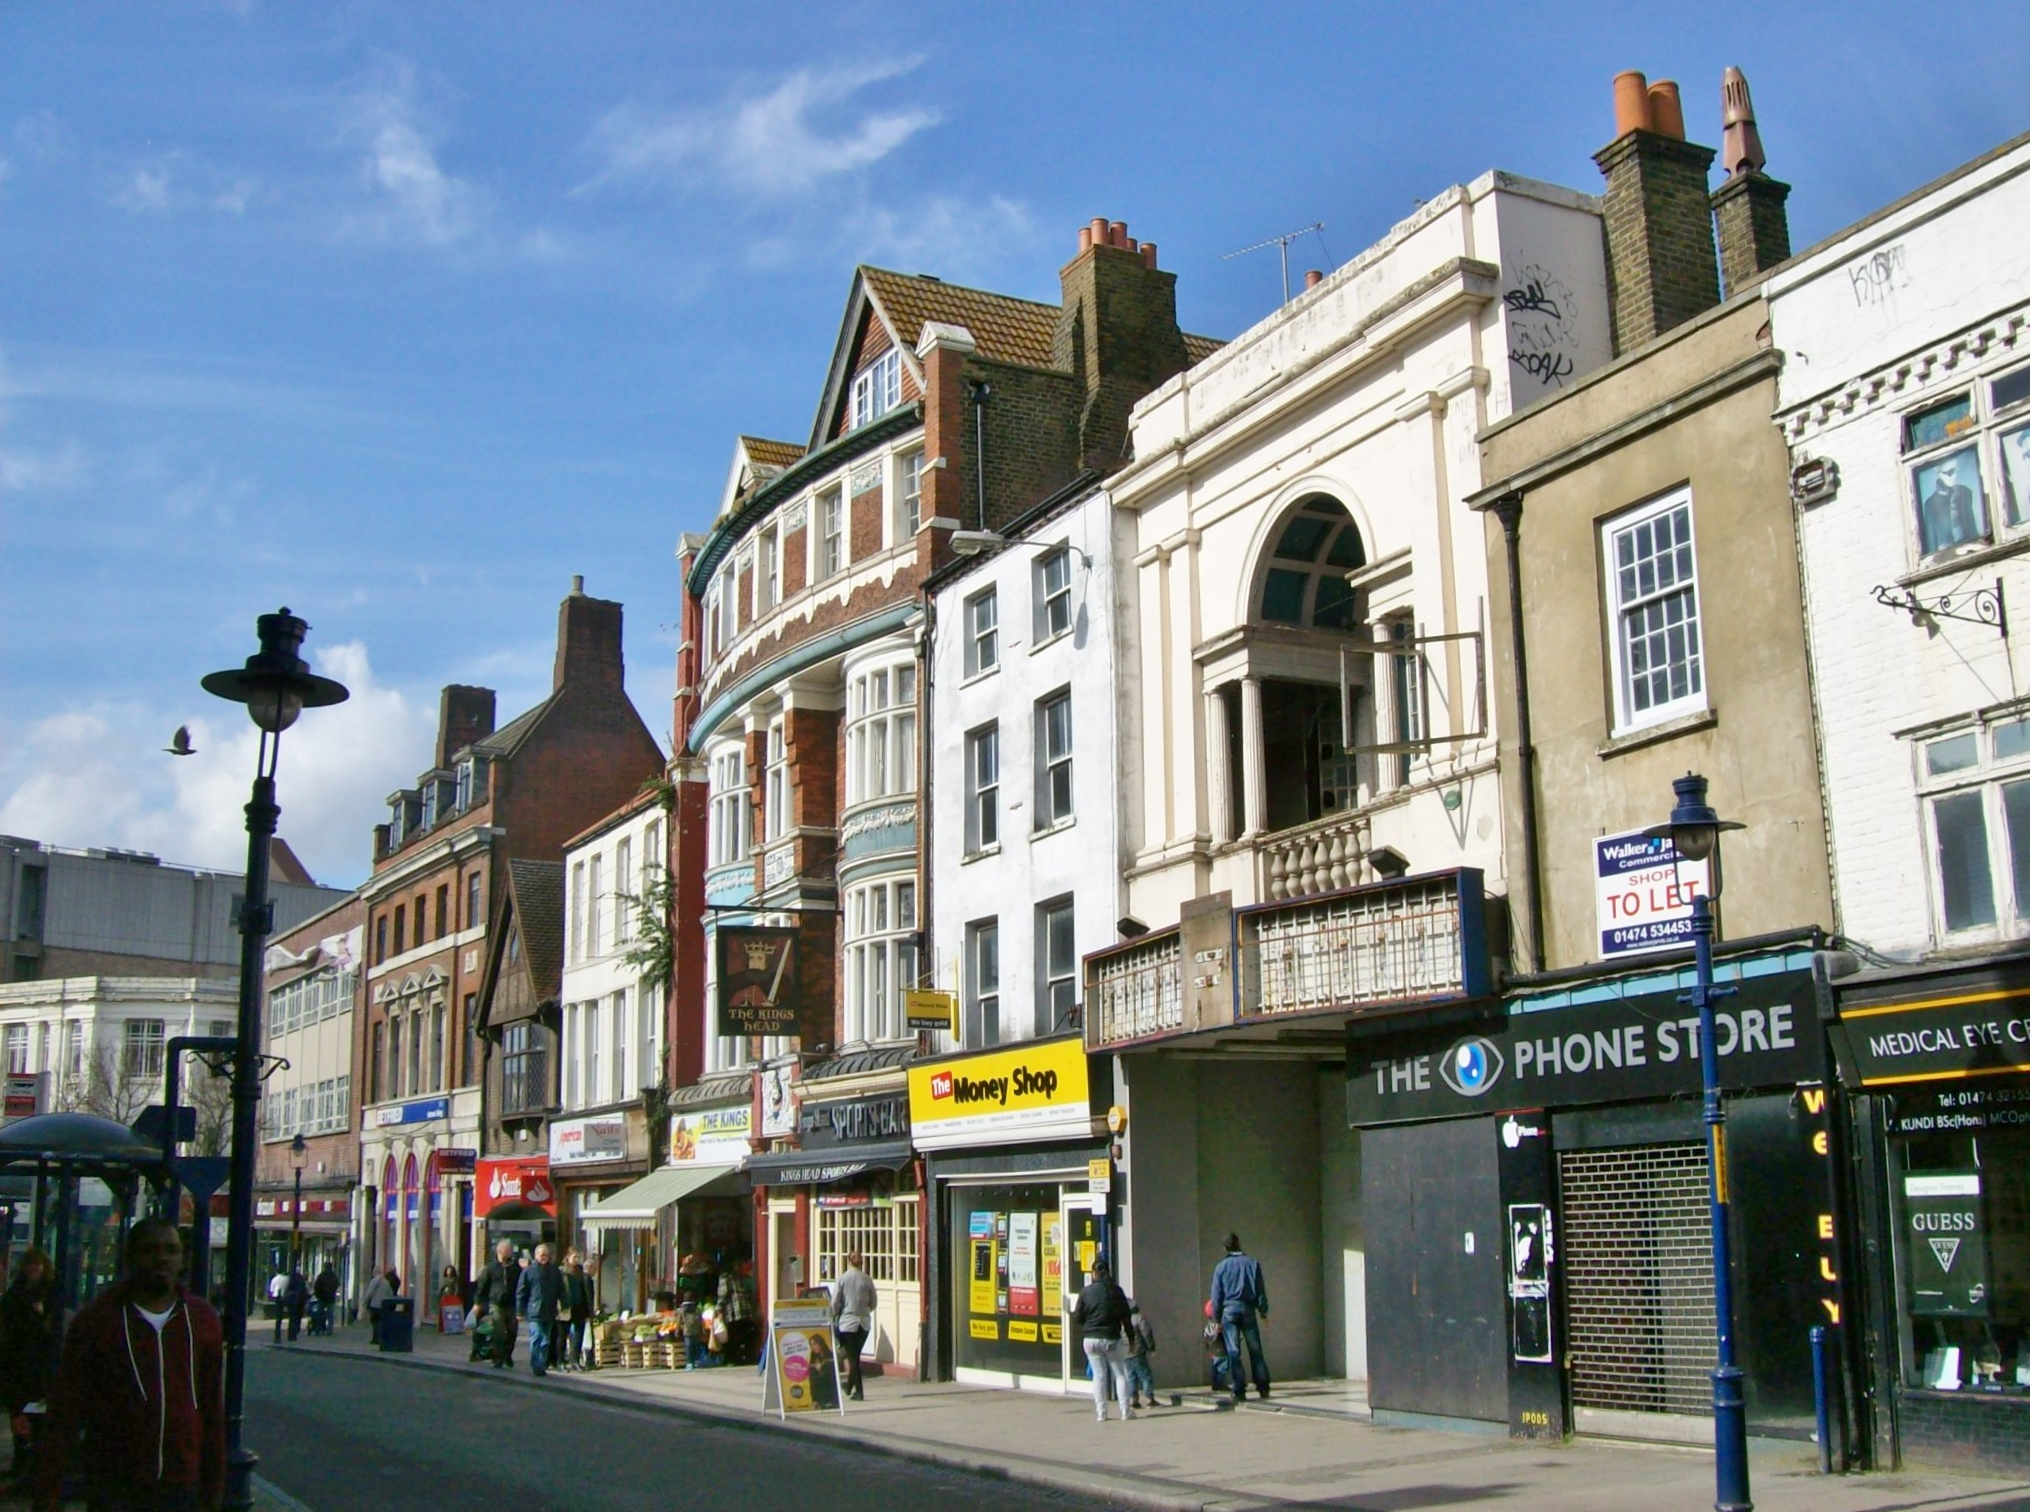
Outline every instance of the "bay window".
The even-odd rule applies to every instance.
[[[848,700],[847,789],[849,804],[913,793],[916,786],[916,674],[913,662],[903,661],[858,673],[850,679]]]
[[[897,1040],[904,1035],[904,993],[917,985],[916,886],[914,879],[880,880],[849,889],[846,896],[845,980],[846,990],[846,1042]]]

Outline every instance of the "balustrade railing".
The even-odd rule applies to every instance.
[[[1370,848],[1370,826],[1366,815],[1337,815],[1263,837],[1256,846],[1263,899],[1278,902],[1311,894],[1336,891],[1378,880],[1365,860]]]

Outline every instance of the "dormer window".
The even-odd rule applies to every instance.
[[[869,423],[897,407],[901,402],[901,358],[898,349],[891,348],[875,359],[854,378],[851,391],[851,426],[856,429]]]
[[[474,758],[468,757],[457,763],[455,771],[455,805],[458,812],[463,812],[472,806],[474,799],[475,769],[476,763]]]
[[[436,826],[439,815],[439,784],[434,780],[428,780],[423,785],[421,792],[421,805],[420,828],[426,831]]]

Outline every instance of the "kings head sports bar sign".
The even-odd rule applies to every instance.
[[[1699,1017],[1678,990],[1669,988],[1531,1012],[1512,1011],[1501,1027],[1457,1036],[1440,1045],[1408,1048],[1385,1041],[1357,1041],[1350,1049],[1348,1081],[1349,1122],[1356,1126],[1484,1114],[1510,1110],[1698,1095],[1701,1086]],[[1731,1090],[1789,1085],[1824,1077],[1824,1041],[1814,1008],[1811,973],[1788,970],[1740,980],[1717,1007],[1715,1043],[1723,1087]]]

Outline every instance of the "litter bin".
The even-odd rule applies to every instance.
[[[380,1315],[380,1347],[383,1352],[413,1352],[414,1302],[413,1297],[394,1297],[383,1303]]]

